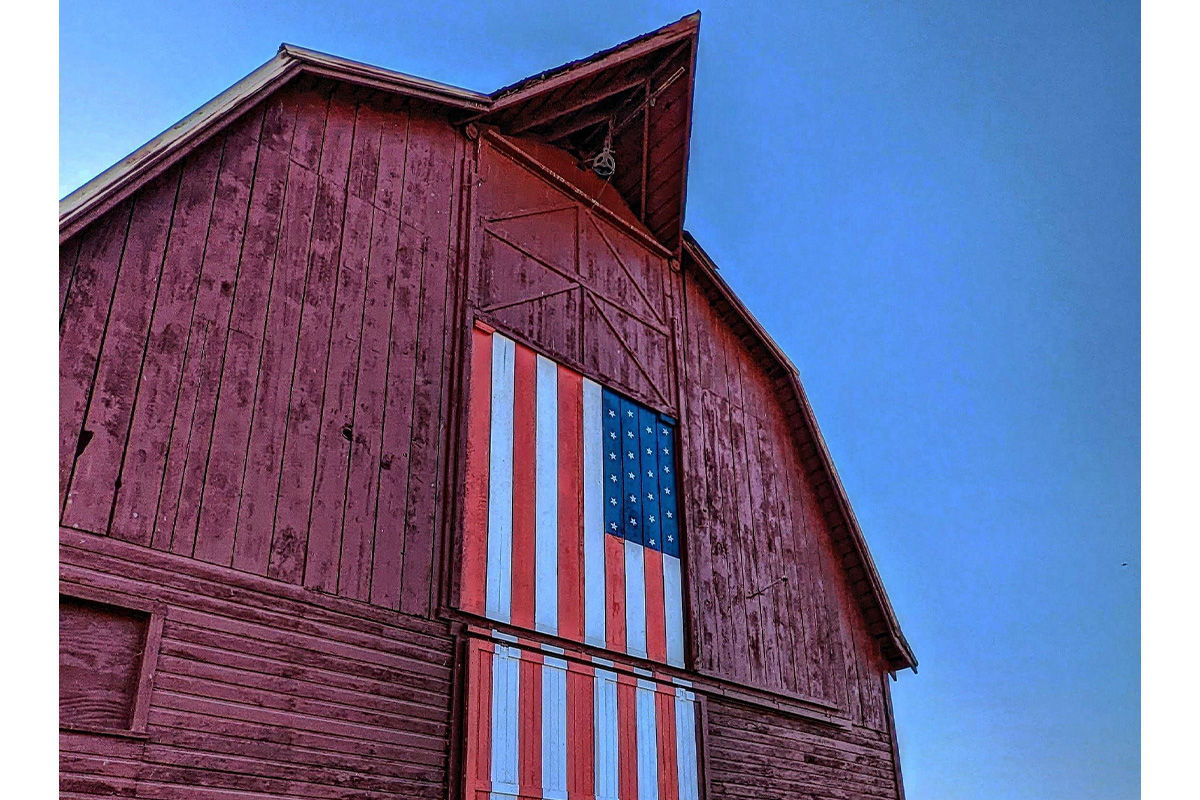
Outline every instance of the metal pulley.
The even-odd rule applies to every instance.
[[[616,163],[615,154],[612,145],[612,140],[611,123],[602,149],[597,155],[593,157],[591,166],[594,172],[600,177],[606,179],[611,178],[616,169]]]

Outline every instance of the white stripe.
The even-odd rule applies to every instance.
[[[552,361],[538,354],[537,360],[536,413],[536,465],[535,516],[535,627],[542,632],[556,634],[558,617],[558,432],[557,409],[557,365]]]
[[[696,727],[694,713],[694,694],[682,688],[676,688],[675,695],[676,743],[679,784],[679,800],[698,800],[699,795],[698,782],[696,736]]]
[[[493,668],[491,736],[491,779],[493,793],[516,795],[518,791],[519,717],[519,650],[502,645],[496,645],[493,661]]]
[[[567,800],[567,661],[552,657],[545,657],[542,675],[542,797],[551,800]]]
[[[656,714],[655,703],[656,683],[639,678],[637,687],[636,704],[638,800],[658,800],[658,778]]]
[[[617,800],[619,791],[619,733],[617,713],[617,677],[615,673],[600,669],[595,669],[594,692],[595,800]]]
[[[684,642],[680,560],[676,557],[664,554],[662,559],[663,564],[666,650],[667,662],[673,666],[684,667]]]
[[[606,646],[605,611],[604,521],[602,389],[596,382],[583,378],[583,437],[584,547],[583,560],[585,642],[601,647]]]
[[[627,652],[643,658],[647,657],[646,607],[645,584],[645,568],[643,547],[626,539],[624,543],[625,562],[626,626]]]
[[[499,334],[492,334],[492,357],[490,456],[489,477],[486,616],[508,623],[511,617],[511,566],[512,544],[514,369],[515,349],[513,341]]]

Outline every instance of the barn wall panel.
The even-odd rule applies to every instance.
[[[61,355],[60,498],[64,525],[424,617],[436,611],[441,495],[449,406],[447,361],[457,329],[457,204],[462,138],[440,111],[303,77],[248,111],[166,173],[63,245],[60,261]]]
[[[681,419],[690,593],[697,669],[712,676],[823,703],[873,731],[887,727],[879,677],[885,671],[877,646],[850,591],[820,499],[820,487],[801,459],[795,429],[777,395],[778,369],[750,343],[740,337],[702,277],[684,269],[685,329],[680,357],[687,411]]]
[[[167,553],[159,553],[111,538],[64,528],[59,539],[62,584],[159,601],[166,609],[145,737],[98,736],[64,731],[60,739],[62,796],[215,797],[446,797],[447,786],[454,642],[446,626],[311,592]]]
[[[817,800],[859,800],[863,798],[898,798],[891,741],[886,733],[856,726],[841,730],[762,709],[753,709],[714,698],[707,703],[707,735],[709,800],[752,798],[759,800],[779,800],[801,797]]]

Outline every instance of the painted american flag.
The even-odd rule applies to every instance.
[[[470,641],[466,725],[466,796],[472,800],[527,798],[618,800],[697,800],[699,794],[695,696],[684,681],[669,682],[646,670],[630,670],[606,661],[500,636],[498,641]]]
[[[461,586],[461,607],[491,619],[682,667],[684,649],[679,510],[675,466],[675,422],[496,332],[477,326],[473,332]]]

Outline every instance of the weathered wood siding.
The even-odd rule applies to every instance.
[[[795,797],[816,800],[858,800],[862,798],[895,798],[900,797],[889,730],[879,731],[856,726],[848,730],[819,725],[764,709],[751,708],[715,699],[708,701],[707,743],[709,800],[790,800]]]
[[[474,314],[558,361],[661,411],[678,413],[675,362],[675,284],[665,256],[636,234],[644,229],[614,190],[593,174],[579,170],[565,152],[529,141],[486,136],[480,143],[474,207],[476,226],[472,232],[472,265],[469,301]]]
[[[461,136],[437,113],[414,103],[383,101],[312,82],[277,93],[65,245],[60,259],[61,341],[60,493],[63,525],[426,617],[436,605],[434,580],[447,397],[448,351],[457,325],[451,314]]]
[[[859,723],[882,730],[883,706],[879,677],[884,670],[876,643],[870,638],[858,605],[853,602],[817,497],[814,477],[802,462],[794,431],[785,415],[760,347],[736,336],[719,309],[713,294],[698,270],[684,268],[686,332],[682,363],[685,410],[681,427],[685,460],[683,481],[696,669],[708,674],[825,703]]]
[[[443,476],[461,474],[462,435],[462,346],[476,317],[582,373],[680,420],[689,666],[719,682],[777,692],[846,721],[845,729],[711,696],[704,740],[710,797],[896,797],[884,661],[867,627],[832,535],[828,480],[780,399],[779,367],[736,328],[705,277],[655,243],[615,191],[554,147],[483,131],[470,139],[433,107],[305,77],[275,93],[64,244],[60,256],[60,463],[61,577],[65,585],[162,603],[159,652],[143,730],[116,737],[62,731],[62,795],[164,798],[311,797],[446,797],[456,784],[455,641],[440,609],[446,515],[460,489]]]
[[[241,797],[338,798],[445,798],[447,789],[454,643],[445,625],[334,597],[317,597],[309,590],[102,536],[65,529],[60,534],[60,573],[64,588],[87,587],[133,598],[154,597],[165,604],[165,618],[145,737],[100,736],[63,730],[60,740],[61,797],[123,796],[167,800],[228,800]]]

